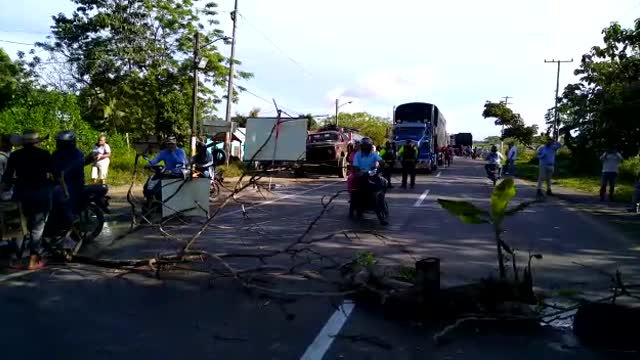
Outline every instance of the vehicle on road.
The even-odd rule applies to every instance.
[[[357,180],[359,184],[366,184],[351,193],[351,197],[349,209],[349,217],[353,218],[355,214],[359,220],[363,219],[364,213],[368,211],[374,212],[382,225],[388,225],[389,209],[386,199],[386,191],[387,187],[386,180],[382,177],[380,169],[374,169],[362,174]]]
[[[181,172],[172,171],[161,165],[155,165],[148,168],[153,172],[147,179],[143,188],[144,204],[142,210],[144,215],[156,211],[161,211],[162,197],[162,187],[161,180],[166,179],[174,179],[178,180],[182,179],[186,179],[187,169],[181,169]]]
[[[392,141],[394,141],[398,147],[406,143],[407,140],[411,140],[417,143],[418,151],[418,160],[416,164],[416,169],[430,172],[437,169],[438,153],[438,149],[448,145],[449,139],[446,130],[446,121],[444,117],[437,106],[433,104],[420,102],[413,102],[399,105],[395,107],[394,112]],[[400,164],[396,164],[396,168],[400,168]]]
[[[86,185],[79,198],[75,212],[76,220],[69,226],[63,226],[67,222],[59,216],[63,216],[64,212],[54,208],[51,212],[45,226],[43,234],[43,248],[50,253],[70,252],[76,255],[83,245],[91,242],[97,238],[103,230],[105,222],[105,214],[111,213],[109,206],[110,197],[106,195],[109,190],[105,184]],[[26,253],[29,243],[25,237],[22,241],[18,241],[15,231],[8,234],[2,233],[3,237],[9,235],[11,239],[4,237],[0,252],[19,257]],[[74,242],[73,247],[67,247],[64,240],[68,237]]]
[[[220,192],[220,190],[223,185],[224,180],[222,171],[217,168],[212,167],[212,175],[209,175],[210,183],[210,197],[215,198]],[[192,176],[194,178],[199,178],[206,177],[206,175],[200,171],[194,170]]]
[[[455,140],[454,138],[455,146],[455,147],[461,150],[466,147],[471,148],[472,148],[473,144],[473,138],[471,133],[457,133],[459,134],[455,134]]]
[[[327,125],[312,133],[307,136],[306,155],[306,159],[300,168],[296,168],[296,175],[300,176],[307,172],[327,172],[337,175],[341,178],[347,178],[347,163],[348,145],[360,140],[364,137],[359,134],[357,129],[343,128],[333,125]]]
[[[105,221],[105,214],[110,214],[109,203],[110,198],[107,194],[109,190],[108,186],[99,184],[86,186],[79,201],[78,210],[79,208],[78,217],[77,230],[79,230],[82,240],[86,242],[91,241],[98,237],[102,231]]]

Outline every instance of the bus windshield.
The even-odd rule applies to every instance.
[[[424,128],[395,128],[394,131],[394,141],[409,140],[417,141],[422,138],[425,132]]]

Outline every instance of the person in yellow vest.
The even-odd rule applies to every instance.
[[[398,157],[402,164],[402,183],[401,187],[406,190],[407,184],[407,179],[410,175],[410,186],[412,190],[415,186],[416,169],[415,169],[418,156],[418,151],[414,144],[411,140],[407,140],[405,144],[399,149],[398,153]]]
[[[384,160],[384,166],[382,170],[384,178],[387,180],[387,188],[392,188],[391,181],[391,176],[393,168],[394,163],[396,159],[396,155],[394,147],[391,142],[387,141],[385,145],[379,152],[380,157]]]

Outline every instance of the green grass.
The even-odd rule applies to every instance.
[[[122,149],[113,149],[113,153],[110,164],[107,179],[107,184],[112,186],[129,185],[132,180],[133,172],[135,161],[135,151],[132,149],[120,148]],[[144,160],[140,158],[138,166],[138,172],[134,181],[137,184],[142,183],[148,174],[143,170]],[[86,180],[90,182],[91,166],[85,167]]]
[[[233,162],[235,163],[231,163],[227,166],[225,165],[223,166],[219,166],[219,168],[225,178],[228,178],[239,177],[245,172],[245,168],[243,163],[241,162]]]
[[[600,189],[601,179],[599,175],[583,175],[575,174],[570,168],[570,158],[558,156],[557,169],[553,176],[553,184],[560,186],[598,195]],[[629,173],[637,172],[637,165],[638,159],[632,159],[624,162],[621,166],[619,180],[616,185],[616,197],[617,201],[626,203],[630,202],[634,190],[633,177]],[[532,181],[537,182],[538,178],[538,165],[531,163],[533,153],[527,153],[516,162],[516,173],[518,177]]]

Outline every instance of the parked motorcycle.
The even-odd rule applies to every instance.
[[[364,184],[363,188],[355,191],[351,193],[351,198],[349,210],[349,217],[352,218],[357,213],[358,219],[362,219],[365,212],[368,211],[374,212],[382,225],[388,225],[389,210],[386,198],[387,181],[381,175],[380,169],[376,169],[360,175],[362,178],[358,179],[359,184]]]

